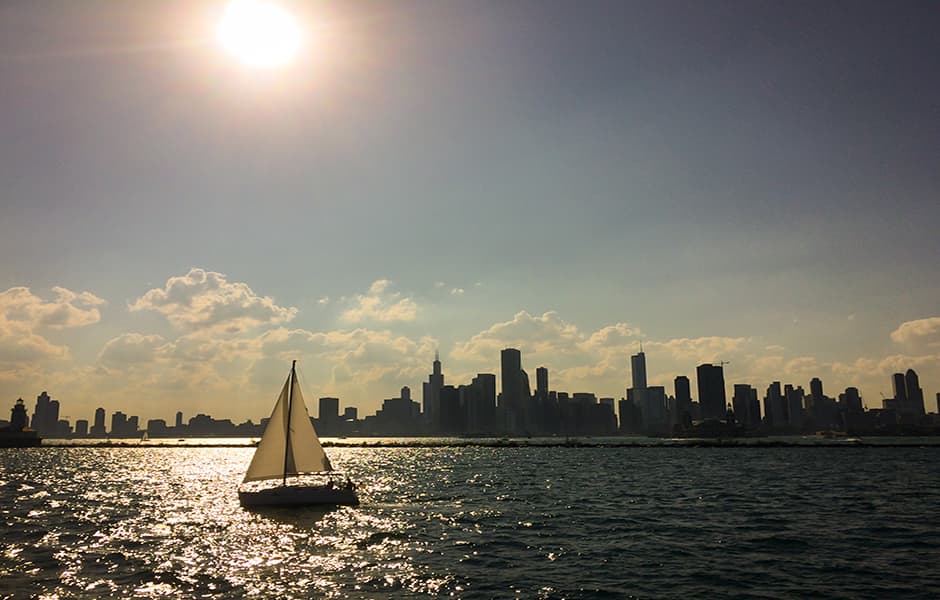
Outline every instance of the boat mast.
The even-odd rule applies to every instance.
[[[290,436],[291,414],[293,390],[293,385],[295,378],[295,370],[296,360],[293,360],[290,374],[288,403],[287,408],[287,415],[285,443],[284,465],[282,485],[286,486],[287,471],[290,449]]]

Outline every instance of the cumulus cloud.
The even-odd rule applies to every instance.
[[[905,322],[898,326],[890,335],[891,339],[897,343],[920,342],[926,342],[932,345],[940,342],[940,317],[932,317],[928,318],[920,319]]]
[[[638,340],[642,338],[643,334],[640,330],[626,323],[618,323],[606,326],[591,334],[582,344],[584,348],[589,349],[612,348],[624,350],[637,347]]]
[[[160,335],[146,335],[138,333],[125,333],[108,341],[98,355],[98,360],[102,363],[109,366],[124,366],[150,362],[156,359],[159,350],[165,347],[166,341]]]
[[[69,356],[68,348],[51,342],[36,331],[43,329],[57,330],[87,326],[99,322],[101,317],[98,307],[105,304],[104,300],[89,292],[77,293],[62,287],[52,287],[53,300],[45,300],[33,293],[26,287],[14,287],[0,293],[0,364],[21,364],[43,359],[63,359]]]
[[[352,297],[352,306],[343,312],[339,317],[344,321],[351,323],[357,323],[367,321],[381,322],[412,321],[416,319],[417,313],[417,305],[411,298],[403,297],[401,293],[390,290],[393,283],[385,278],[372,283],[367,293],[363,294],[358,294]]]
[[[41,327],[60,329],[80,327],[96,323],[100,320],[100,313],[97,307],[103,305],[105,301],[89,292],[76,293],[61,287],[51,288],[56,297],[48,302],[34,294],[26,287],[14,287],[0,293],[0,325],[11,330],[31,331]]]
[[[725,358],[738,351],[748,342],[749,338],[735,337],[706,336],[695,338],[678,338],[660,342],[649,342],[645,345],[651,350],[664,350],[677,359],[691,362],[697,364],[717,361]]]
[[[296,316],[297,308],[278,306],[271,297],[258,295],[245,283],[228,281],[224,274],[193,268],[186,275],[170,277],[163,288],[152,288],[128,307],[132,311],[150,310],[164,315],[171,324],[178,328],[191,331],[205,331],[234,334],[265,325],[275,325],[287,322]]]
[[[460,296],[464,295],[465,291],[463,288],[454,288],[450,291],[451,295]]]
[[[507,347],[516,347],[525,353],[566,354],[578,349],[578,345],[585,339],[576,326],[561,319],[555,311],[548,311],[539,316],[530,315],[527,311],[519,311],[511,320],[497,323],[487,329],[456,345],[451,355],[459,360],[491,363],[498,358],[500,350]]]

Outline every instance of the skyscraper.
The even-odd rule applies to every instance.
[[[752,388],[749,384],[734,384],[733,389],[732,405],[735,418],[738,423],[747,427],[751,427],[756,423],[752,413],[754,409],[751,402],[752,398],[756,398],[756,389]],[[756,420],[759,423],[760,418],[758,413]]]
[[[900,406],[905,406],[908,400],[906,387],[905,375],[901,373],[895,373],[892,378],[894,397],[895,402]]]
[[[926,414],[925,407],[924,396],[923,391],[919,384],[919,379],[916,373],[913,369],[908,369],[904,375],[906,393],[911,413],[916,416],[922,416]]]
[[[537,378],[536,394],[540,401],[547,399],[549,390],[549,375],[548,370],[545,366],[536,368],[536,380]]]
[[[501,351],[501,369],[502,385],[500,397],[501,411],[505,416],[507,429],[512,433],[521,433],[529,431],[533,424],[532,419],[533,415],[527,414],[530,402],[530,390],[528,376],[521,366],[521,352],[514,348],[506,348]]]
[[[686,426],[691,424],[691,401],[690,382],[688,376],[680,375],[674,378],[675,409],[676,408],[675,422],[681,425]]]
[[[318,419],[322,425],[326,425],[328,430],[339,419],[339,399],[334,397],[321,397],[318,401]]]
[[[768,386],[764,401],[764,416],[769,426],[776,427],[782,427],[787,424],[786,407],[781,389],[781,382],[775,381]]]
[[[93,437],[102,437],[106,435],[105,422],[106,415],[104,409],[99,407],[95,411],[94,423],[89,433]]]
[[[726,416],[726,393],[722,365],[702,364],[697,367],[697,374],[698,394],[703,418],[724,420]]]
[[[643,389],[647,388],[647,379],[645,353],[641,350],[636,354],[631,356],[631,364],[632,388],[637,389]]]
[[[423,383],[422,388],[422,398],[424,417],[425,421],[430,425],[432,433],[440,430],[440,398],[441,390],[444,385],[444,377],[442,373],[439,354],[436,350],[432,373],[429,376],[428,381]]]

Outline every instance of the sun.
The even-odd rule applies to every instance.
[[[275,2],[268,0],[231,0],[226,6],[216,29],[217,39],[226,51],[247,66],[266,68],[282,66],[291,62],[299,53],[303,39],[303,34],[299,21],[283,7]]]

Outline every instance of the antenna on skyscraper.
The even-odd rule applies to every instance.
[[[439,349],[436,349],[435,352],[435,361],[439,361]]]

